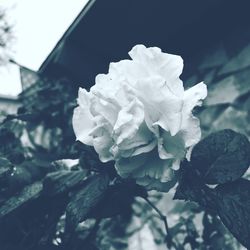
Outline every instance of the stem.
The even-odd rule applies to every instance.
[[[169,229],[167,220],[167,216],[164,215],[150,200],[146,197],[144,197],[145,201],[157,212],[160,218],[164,223],[167,235],[166,237],[168,246],[171,245],[172,245],[172,239]]]
[[[101,221],[101,219],[97,219],[95,223],[88,236],[87,237],[89,240],[91,237],[95,237],[96,234],[99,228],[99,225]]]

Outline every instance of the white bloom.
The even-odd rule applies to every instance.
[[[116,168],[120,176],[135,178],[138,184],[145,186],[149,189],[155,189],[167,191],[170,183],[174,176],[174,169],[178,168],[181,160],[185,158],[187,150],[200,140],[201,134],[199,120],[192,115],[193,108],[201,103],[207,94],[206,84],[200,83],[184,92],[183,84],[179,77],[183,69],[183,59],[179,56],[163,53],[157,47],[147,48],[142,45],[137,45],[128,53],[133,60],[124,60],[110,65],[108,74],[101,74],[97,75],[95,84],[89,92],[84,89],[80,88],[78,102],[79,106],[75,109],[73,117],[73,126],[77,139],[83,143],[94,147],[103,163],[114,159]]]

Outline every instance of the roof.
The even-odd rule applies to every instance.
[[[36,83],[39,78],[38,73],[34,71],[25,67],[19,65],[20,69],[20,74],[22,86],[23,91],[24,91],[30,87],[34,84]]]
[[[96,74],[107,72],[109,62],[128,58],[128,52],[135,45],[140,43],[149,46],[158,46],[165,52],[177,54],[181,55],[187,63],[194,58],[195,54],[199,54],[200,51],[212,44],[214,40],[219,40],[228,32],[235,27],[246,24],[250,21],[248,12],[249,2],[242,0],[237,1],[225,0],[213,0],[207,1],[191,0],[187,1],[183,0],[178,0],[174,1],[168,0],[104,0],[91,0],[85,7],[62,37],[53,50],[41,66],[39,70],[40,73],[53,72],[57,70],[61,73],[67,72],[75,77],[75,81],[84,83],[93,81]],[[55,69],[55,65],[60,67]]]
[[[13,102],[19,102],[18,96],[16,96],[6,95],[0,94],[0,101]]]
[[[92,6],[96,1],[97,0],[89,0],[82,10],[75,19],[70,26],[64,33],[63,35],[56,44],[52,51],[51,52],[42,64],[39,69],[40,72],[44,71],[43,70],[50,62],[56,55],[57,51],[62,45],[65,40],[69,37],[72,32],[90,9]]]

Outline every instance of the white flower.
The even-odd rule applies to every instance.
[[[137,45],[128,53],[133,60],[124,60],[110,65],[108,74],[101,74],[97,75],[95,84],[88,93],[85,89],[79,88],[78,107],[74,110],[73,121],[73,126],[77,139],[83,143],[94,147],[102,162],[114,160],[119,175],[124,178],[131,177],[136,179],[137,183],[151,189],[155,189],[168,192],[169,186],[173,184],[174,169],[178,169],[181,160],[185,158],[188,149],[200,141],[201,133],[198,119],[193,116],[192,111],[195,106],[200,105],[207,94],[206,84],[200,83],[184,92],[183,84],[179,77],[183,69],[183,59],[179,56],[163,53],[157,47],[147,48],[142,45]]]

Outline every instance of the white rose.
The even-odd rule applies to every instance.
[[[95,84],[88,93],[85,89],[79,88],[78,107],[74,110],[73,121],[73,127],[77,139],[83,143],[94,147],[102,162],[114,160],[117,171],[120,176],[125,178],[130,177],[136,179],[137,183],[149,189],[155,189],[168,192],[169,186],[174,177],[174,169],[178,168],[181,160],[185,158],[188,149],[194,145],[200,140],[201,134],[199,120],[193,116],[192,111],[195,106],[200,104],[207,94],[206,84],[200,83],[185,91],[182,82],[179,78],[183,69],[183,59],[179,56],[163,53],[157,47],[147,48],[142,45],[137,45],[128,53],[133,60],[124,60],[110,65],[108,74],[101,74],[97,75]]]

